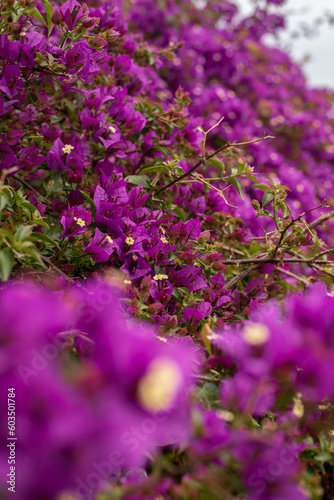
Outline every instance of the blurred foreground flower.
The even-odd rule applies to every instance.
[[[16,452],[17,498],[27,500],[52,499],[64,492],[70,492],[80,499],[88,499],[109,481],[117,479],[126,468],[144,465],[148,452],[153,453],[157,446],[187,441],[190,425],[187,396],[197,357],[192,342],[183,339],[162,343],[151,328],[131,321],[121,312],[119,293],[107,284],[90,282],[83,287],[75,286],[64,293],[46,292],[30,285],[8,288],[0,292],[1,392],[6,395],[8,388],[15,388],[16,417],[15,442]],[[2,492],[7,490],[6,481],[8,452],[3,446],[1,452]],[[3,419],[7,421],[7,408],[2,405]]]

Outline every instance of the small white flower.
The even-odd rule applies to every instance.
[[[127,237],[125,240],[125,242],[127,245],[132,246],[134,244],[135,240],[131,237]]]
[[[109,243],[112,244],[113,242],[112,238],[108,235],[107,234],[106,238]]]
[[[160,241],[165,244],[169,243],[168,242],[168,239],[166,237],[162,236],[161,235]]]
[[[112,133],[116,133],[116,128],[113,126],[109,126],[109,131]]]
[[[131,281],[127,279],[125,279],[124,282],[126,284],[131,284]]]

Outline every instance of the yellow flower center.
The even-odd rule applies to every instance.
[[[116,132],[116,128],[113,126],[109,126],[109,129],[111,133],[115,133]]]
[[[124,282],[126,284],[131,284],[131,281],[127,279],[125,279]]]
[[[67,144],[69,145],[65,145],[62,149],[62,150],[64,154],[67,153],[67,154],[71,153],[72,149],[74,149],[74,146]]]
[[[218,413],[219,417],[228,422],[230,422],[234,420],[234,414],[231,412],[227,410],[220,410]]]
[[[148,372],[139,380],[137,391],[137,398],[142,407],[149,411],[160,411],[169,408],[176,393],[176,392],[180,385],[182,377],[180,372],[176,365],[168,359],[161,358],[153,361],[149,367]]]
[[[134,244],[135,240],[131,237],[127,237],[125,240],[125,242],[127,245],[132,246]]]
[[[168,239],[163,236],[160,238],[160,241],[165,244],[169,243],[168,242]]]
[[[84,220],[80,218],[74,217],[74,221],[81,227],[84,227],[86,224]]]
[[[297,395],[293,398],[294,404],[294,406],[292,410],[293,414],[297,416],[297,418],[301,418],[304,414],[304,406],[301,400],[301,393],[297,393]]]
[[[269,336],[269,331],[266,326],[265,326],[261,324],[255,323],[251,325],[249,325],[244,328],[243,335],[246,341],[250,344],[256,346],[264,344],[267,340]]]
[[[113,242],[112,238],[108,235],[107,234],[106,238],[109,243],[112,244]]]
[[[161,280],[168,279],[168,275],[164,274],[157,274],[159,275],[155,275],[153,278],[153,280],[157,281]]]

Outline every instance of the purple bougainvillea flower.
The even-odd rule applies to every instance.
[[[145,465],[146,453],[154,453],[157,447],[185,442],[190,436],[190,414],[187,396],[199,359],[195,345],[188,339],[174,339],[168,342],[161,342],[150,325],[130,322],[121,310],[119,293],[105,283],[90,283],[84,287],[73,286],[64,293],[51,293],[32,286],[25,287],[17,286],[0,291],[0,341],[1,375],[0,388],[7,394],[8,387],[15,387],[17,435],[17,466],[20,471],[20,480],[17,484],[17,495],[27,500],[39,498],[56,498],[66,491],[79,497],[92,498],[103,482],[90,482],[89,477],[98,469],[108,467],[108,477],[116,480],[124,469]],[[69,336],[74,336],[77,353],[84,352],[80,362],[67,354],[72,342],[67,342]],[[1,471],[7,470],[8,448],[0,451]],[[5,473],[1,477],[1,486],[7,487]],[[7,416],[7,407],[2,406],[1,417]],[[34,474],[37,467],[42,471],[42,476]],[[67,368],[73,374],[69,383]],[[63,355],[67,358],[64,370]]]
[[[184,321],[188,322],[192,324],[198,324],[203,318],[208,316],[211,314],[212,310],[212,306],[207,302],[201,302],[196,306],[198,307],[189,307],[184,309],[183,316]]]
[[[89,244],[86,248],[85,253],[90,254],[95,262],[104,262],[108,261],[111,254],[112,254],[116,247],[114,240],[110,236],[103,233],[97,228],[96,228],[94,236]]]
[[[62,212],[60,219],[60,223],[62,224],[64,230],[60,237],[61,238],[66,237],[70,237],[78,235],[84,233],[91,222],[91,216],[90,212],[81,206],[74,206],[66,211]]]

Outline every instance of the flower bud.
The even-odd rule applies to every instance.
[[[25,0],[25,4],[27,8],[31,9],[35,8],[38,2],[37,0]]]
[[[8,30],[11,32],[15,32],[22,31],[21,26],[22,25],[18,22],[13,22],[8,24]]]
[[[60,9],[56,9],[53,13],[51,19],[54,25],[58,26],[62,24],[64,21],[64,16]]]
[[[157,302],[156,302],[152,304],[150,304],[147,308],[147,313],[150,314],[158,314],[164,307],[161,303]]]
[[[197,241],[201,244],[203,244],[207,242],[210,238],[210,231],[208,230],[204,230],[197,239]]]
[[[84,14],[88,13],[89,12],[89,8],[86,3],[83,3],[82,6],[82,10]]]
[[[212,269],[218,272],[220,272],[224,270],[225,268],[226,270],[226,265],[219,261],[217,261],[212,264]]]
[[[172,329],[176,327],[178,323],[177,316],[175,315],[171,315],[173,316],[169,316],[167,320],[165,321],[163,326],[165,331]]]
[[[102,36],[106,41],[111,42],[116,41],[114,40],[118,39],[121,34],[117,31],[112,28],[109,29],[102,33]]]
[[[106,43],[100,36],[96,35],[93,37],[89,38],[89,40],[88,42],[90,47],[102,48],[103,47],[107,44]]]
[[[253,199],[251,202],[252,207],[256,210],[260,210],[261,206],[260,208],[260,204],[258,200]]]
[[[98,25],[100,20],[99,18],[93,17],[87,17],[82,23],[83,28],[87,29],[91,29]]]

